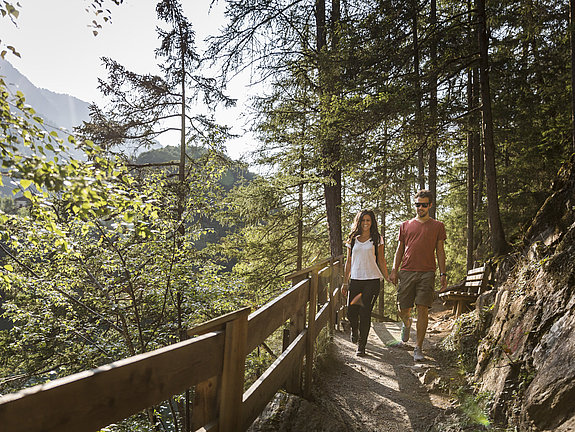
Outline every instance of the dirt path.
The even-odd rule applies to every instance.
[[[440,379],[455,374],[455,369],[446,363],[436,345],[448,332],[450,324],[450,313],[439,304],[434,306],[430,319],[428,336],[424,344],[425,362],[413,362],[413,352],[415,333],[414,324],[409,344],[403,347],[396,346],[400,331],[399,323],[373,323],[366,349],[367,357],[356,357],[354,344],[350,343],[348,334],[339,331],[335,333],[334,340],[320,366],[314,381],[312,402],[286,394],[277,395],[264,420],[258,421],[249,429],[253,432],[276,431],[339,431],[343,432],[358,431],[417,431],[427,431],[436,417],[450,405],[448,396],[438,390]]]

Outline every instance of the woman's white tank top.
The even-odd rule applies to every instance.
[[[351,256],[351,269],[350,278],[358,280],[383,279],[383,276],[376,262],[375,249],[371,239],[361,243],[356,236]],[[347,243],[346,245],[349,249],[352,244]],[[380,236],[380,244],[384,241]]]

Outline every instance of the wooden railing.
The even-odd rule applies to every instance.
[[[336,313],[341,304],[339,288],[343,272],[343,256],[323,260],[310,268],[291,274],[287,279],[292,281],[292,288],[251,314],[248,307],[212,320],[190,330],[191,339],[150,352],[139,355],[0,397],[0,430],[13,432],[94,431],[149,408],[194,387],[194,396],[189,416],[185,420],[185,430],[220,431],[245,431],[259,415],[278,390],[283,387],[289,392],[309,396],[311,392],[315,341],[321,329],[327,325],[330,332],[334,329]],[[276,329],[287,328],[283,351],[265,372],[244,393],[245,365],[246,356],[265,341]]]

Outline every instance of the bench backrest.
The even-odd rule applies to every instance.
[[[479,295],[484,292],[490,279],[491,267],[489,261],[481,267],[474,268],[469,270],[465,282],[465,288],[467,292],[471,294],[475,294]]]

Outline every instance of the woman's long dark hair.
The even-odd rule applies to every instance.
[[[374,212],[370,210],[365,209],[358,212],[355,216],[351,231],[348,238],[347,243],[351,245],[353,240],[356,237],[361,234],[361,220],[365,215],[369,215],[371,219],[370,235],[372,240],[373,244],[377,246],[379,244],[380,236],[378,229],[377,221]]]

